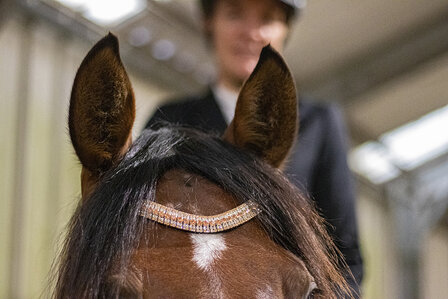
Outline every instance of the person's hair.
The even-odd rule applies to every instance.
[[[218,0],[200,0],[200,7],[202,11],[203,17],[206,20],[212,17]],[[296,15],[296,9],[291,6],[284,3],[283,2],[278,0],[279,4],[283,9],[285,13],[286,18],[285,19],[287,24],[289,25]]]

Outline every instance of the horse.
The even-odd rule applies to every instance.
[[[135,113],[134,95],[130,81],[120,57],[118,39],[110,32],[90,50],[77,71],[71,94],[68,122],[71,141],[81,164],[81,199],[68,225],[68,231],[56,272],[53,298],[338,298],[351,295],[347,282],[341,274],[343,266],[337,257],[336,249],[311,201],[290,183],[280,170],[297,135],[297,104],[295,83],[283,57],[268,45],[262,50],[257,66],[240,91],[233,120],[222,137],[190,128],[168,123],[146,130],[133,142],[131,137]]]

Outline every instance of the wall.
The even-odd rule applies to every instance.
[[[0,298],[27,298],[48,297],[48,290],[43,289],[48,279],[49,270],[63,237],[63,229],[77,203],[80,194],[79,181],[80,169],[69,140],[66,121],[69,96],[76,70],[84,56],[92,45],[82,40],[65,35],[54,28],[40,21],[25,19],[21,16],[15,15],[0,27],[0,181]],[[165,98],[168,92],[131,73],[130,74],[137,100],[137,120],[134,128],[134,136],[139,133],[147,117],[159,100]]]
[[[397,247],[397,238],[394,220],[387,200],[378,193],[371,192],[361,189],[357,205],[361,244],[364,259],[365,273],[362,289],[363,289],[363,299],[391,298],[400,298],[407,299],[400,292],[398,276],[400,272],[399,257],[400,253]],[[427,231],[422,242],[419,262],[419,288],[420,294],[415,294],[413,298],[431,299],[436,298],[445,298],[448,293],[448,227],[444,224],[438,223]]]

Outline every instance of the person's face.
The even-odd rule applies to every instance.
[[[262,48],[270,43],[274,48],[281,52],[283,48],[288,32],[288,26],[286,23],[286,14],[278,0],[219,0],[216,5],[213,16],[206,22],[207,30],[210,32],[217,62],[219,79],[229,84],[239,87],[248,77],[256,66]]]

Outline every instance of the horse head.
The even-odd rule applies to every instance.
[[[330,298],[347,291],[347,286],[336,265],[334,247],[319,218],[306,198],[288,182],[279,169],[287,157],[297,134],[297,105],[295,85],[290,72],[280,55],[268,45],[262,50],[258,64],[240,91],[233,120],[222,137],[209,135],[192,129],[168,125],[157,130],[145,130],[135,142],[131,140],[135,111],[134,97],[130,81],[120,59],[117,38],[110,34],[95,45],[82,62],[75,79],[70,100],[69,119],[70,136],[81,165],[82,199],[70,223],[68,237],[61,257],[55,294],[57,298],[126,296],[133,298],[171,297],[194,298],[272,297],[307,298],[310,294]]]

